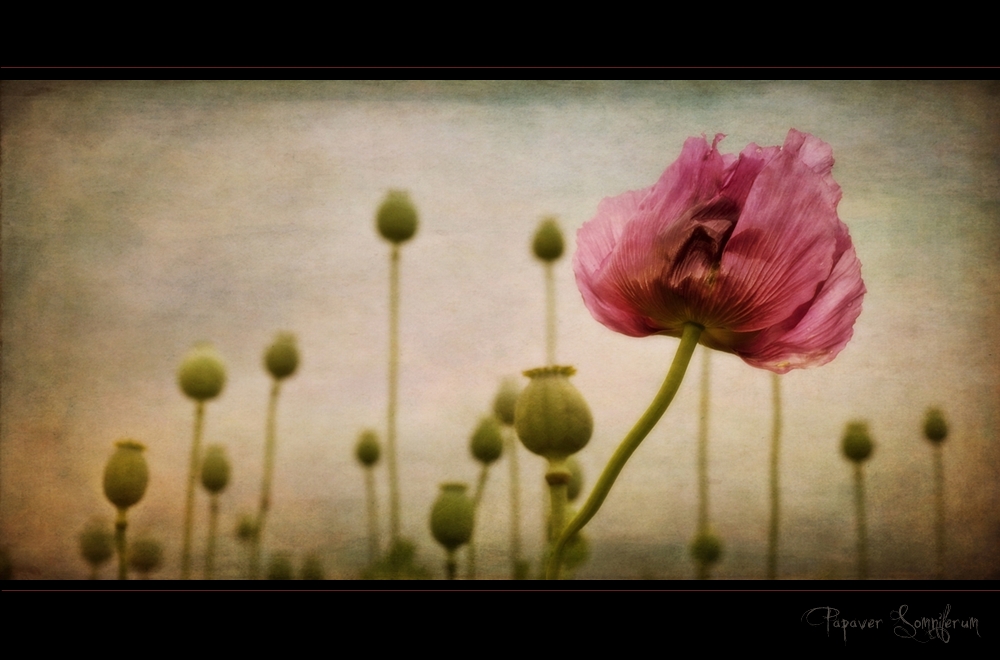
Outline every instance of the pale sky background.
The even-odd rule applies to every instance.
[[[789,578],[854,578],[853,471],[840,452],[842,430],[851,419],[868,420],[876,448],[866,467],[871,578],[921,578],[933,575],[932,455],[921,429],[927,406],[941,406],[952,429],[944,446],[949,578],[1000,578],[1000,455],[997,408],[1000,397],[1000,84],[988,82],[6,82],[2,85],[2,425],[0,429],[0,535],[21,578],[83,578],[89,571],[78,553],[77,536],[91,517],[114,518],[100,484],[114,441],[127,436],[145,443],[152,478],[146,496],[130,513],[130,534],[151,533],[166,544],[165,578],[177,578],[184,492],[194,407],[176,385],[176,370],[193,342],[212,341],[227,364],[227,387],[206,409],[205,443],[225,443],[233,464],[233,481],[221,499],[220,577],[239,577],[241,556],[232,532],[240,512],[253,510],[258,499],[269,378],[261,357],[277,331],[295,332],[303,355],[300,370],[282,387],[273,503],[265,550],[321,553],[329,577],[355,578],[366,562],[364,474],[352,455],[357,434],[373,426],[384,440],[387,391],[389,245],[374,231],[374,213],[389,188],[408,189],[421,217],[417,235],[402,250],[399,446],[404,533],[418,544],[420,561],[441,577],[444,553],[429,534],[428,514],[441,481],[475,481],[478,467],[468,452],[469,438],[504,378],[544,363],[544,270],[529,252],[532,235],[544,214],[558,215],[568,248],[556,267],[559,362],[577,367],[573,381],[592,407],[596,433],[581,455],[586,490],[659,387],[678,340],[619,336],[590,317],[576,288],[571,265],[576,230],[594,215],[600,199],[653,184],[691,135],[726,133],[721,151],[737,153],[749,142],[779,146],[792,126],[831,143],[843,196],[838,211],[853,237],[868,290],[853,340],[831,364],[782,376],[786,420],[782,458],[783,520],[779,575]],[[686,578],[694,575],[686,548],[695,531],[695,447],[701,358],[698,354],[674,403],[628,464],[603,508],[587,528],[593,556],[577,577]],[[721,578],[763,578],[768,519],[767,476],[771,415],[770,375],[728,354],[712,353],[710,433],[711,521],[726,550],[714,574]],[[507,576],[508,467],[502,458],[487,483],[479,526],[481,577]],[[543,461],[520,448],[525,549],[532,559],[541,553]],[[194,562],[200,575],[207,521],[207,496],[198,494]],[[384,461],[377,475],[385,543],[388,507]]]

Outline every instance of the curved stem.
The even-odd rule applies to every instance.
[[[378,556],[378,525],[377,502],[373,469],[365,468],[368,505],[369,549],[369,562],[374,563]]]
[[[126,509],[119,507],[115,527],[115,536],[119,565],[118,580],[127,580],[127,556],[126,533],[127,524],[126,515]]]
[[[936,511],[935,531],[936,535],[936,579],[943,579],[944,573],[945,519],[944,492],[944,481],[942,447],[941,443],[934,443],[934,472]]]
[[[390,305],[389,350],[389,381],[387,423],[387,463],[389,474],[390,508],[390,525],[391,543],[394,547],[400,536],[400,499],[396,449],[396,420],[399,352],[398,342],[399,324],[399,264],[400,254],[398,245],[393,244],[390,262],[390,288],[389,301]]]
[[[472,580],[476,579],[476,561],[475,534],[477,526],[475,523],[468,542],[467,558],[468,562],[467,574],[469,579]],[[484,489],[488,474],[488,464],[483,464],[480,473],[473,499],[473,508],[474,514],[478,514],[478,509]],[[479,517],[476,515],[475,520]]]
[[[512,579],[519,579],[519,567],[521,559],[520,508],[519,473],[517,454],[518,444],[511,427],[505,427],[504,431],[506,435],[510,469],[510,494],[511,506],[510,510],[511,538],[511,545]]]
[[[565,544],[572,535],[581,530],[600,508],[619,474],[631,455],[660,419],[675,395],[682,381],[694,350],[703,331],[702,326],[692,323],[686,323],[677,351],[667,375],[652,403],[625,437],[615,452],[599,478],[586,502],[574,518],[563,531],[556,544],[547,568],[547,578],[557,579],[562,554]]]
[[[199,400],[196,404],[196,411],[194,424],[193,437],[185,504],[185,512],[181,561],[181,579],[190,579],[192,538],[195,492],[195,485],[200,462],[200,447],[204,415],[204,402]]]
[[[770,466],[770,492],[771,506],[768,539],[767,572],[767,579],[774,580],[777,575],[777,558],[780,512],[779,467],[779,456],[782,425],[780,387],[780,378],[778,374],[772,373],[773,411],[773,421]]]
[[[270,507],[270,498],[276,446],[276,411],[281,382],[275,378],[270,392],[266,424],[265,452],[260,504],[255,534],[253,540],[254,547],[251,562],[251,579],[258,579],[260,571],[262,546],[267,515]]]
[[[545,262],[545,268],[547,312],[546,315],[546,349],[547,363],[553,366],[556,362],[556,320],[555,287],[553,267],[552,262]]]
[[[210,497],[209,515],[209,527],[206,551],[205,576],[205,580],[212,580],[214,572],[214,560],[217,532],[218,510],[218,497],[217,493],[212,493]]]
[[[863,470],[861,462],[855,462],[855,496],[856,506],[857,528],[858,579],[867,579],[868,570],[867,555],[867,539],[865,513]]]

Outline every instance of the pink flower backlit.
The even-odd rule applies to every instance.
[[[574,270],[585,304],[597,320],[615,331],[632,336],[660,334],[680,337],[685,322],[696,322],[705,328],[699,342],[711,348],[734,353],[751,365],[779,373],[829,362],[848,344],[866,291],[849,233],[835,211],[842,192],[832,176],[832,147],[814,136],[791,129],[782,148],[748,145],[739,156],[719,153],[716,146],[723,136],[718,134],[710,146],[704,137],[687,139],[680,156],[650,188],[602,200],[596,216],[578,231]]]

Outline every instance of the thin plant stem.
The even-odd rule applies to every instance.
[[[863,580],[867,579],[868,573],[867,550],[867,537],[865,511],[864,480],[863,479],[863,465],[859,462],[855,462],[855,494],[857,525],[858,577]]]
[[[266,425],[265,450],[264,465],[261,490],[261,496],[255,534],[253,538],[253,553],[251,557],[251,579],[258,579],[260,571],[262,547],[267,516],[270,508],[271,489],[273,476],[274,460],[276,448],[276,412],[281,383],[278,379],[274,379],[269,397]]]
[[[118,580],[127,580],[127,555],[126,532],[127,525],[126,512],[125,508],[119,508],[115,525],[115,537],[118,560]]]
[[[389,380],[387,422],[387,463],[389,475],[390,515],[390,534],[392,546],[396,544],[400,536],[400,499],[396,447],[396,425],[399,349],[398,343],[399,323],[399,267],[400,253],[398,245],[393,244],[390,258],[389,329]]]
[[[455,580],[457,575],[457,563],[454,550],[449,550],[445,564],[446,575],[448,580]]]
[[[944,579],[945,526],[944,481],[942,443],[934,443],[934,475],[936,510],[935,530],[936,534],[936,579]]]
[[[703,331],[703,327],[694,323],[686,323],[675,356],[661,387],[648,408],[622,441],[597,481],[588,499],[563,531],[556,543],[546,571],[548,579],[558,579],[563,550],[568,539],[583,528],[600,508],[628,459],[663,415],[679,388],[694,350]]]
[[[768,538],[767,573],[767,579],[774,580],[777,576],[777,563],[780,511],[779,466],[780,445],[782,426],[782,414],[780,390],[780,378],[778,374],[772,372],[773,416],[772,438],[770,462],[770,495],[771,505]]]
[[[192,538],[196,479],[200,463],[200,448],[204,416],[204,401],[197,401],[194,424],[193,437],[185,504],[185,512],[181,561],[181,579],[190,579],[191,568]]]
[[[510,520],[512,579],[516,579],[518,575],[518,569],[521,558],[520,509],[519,472],[517,454],[518,443],[511,428],[505,426],[504,431],[507,441],[510,471],[510,500],[511,504],[510,513]]]
[[[710,384],[709,380],[710,372],[710,356],[709,349],[702,347],[702,365],[700,410],[697,463],[698,477],[698,509],[697,526],[698,534],[707,534],[709,523],[708,454],[708,423]]]
[[[205,579],[212,580],[214,573],[214,562],[217,534],[218,512],[218,497],[217,493],[212,493],[210,497],[209,512],[209,528],[206,548]]]
[[[467,571],[468,579],[472,580],[476,579],[476,561],[475,534],[477,525],[474,524],[472,532],[469,539],[467,552],[468,566]],[[488,473],[488,464],[483,464],[481,468],[476,488],[473,499],[473,505],[474,517],[478,513],[478,509],[487,479]]]
[[[556,365],[556,312],[554,271],[552,262],[545,262],[546,295],[546,358],[549,365]]]
[[[373,564],[377,559],[379,550],[378,535],[378,524],[377,501],[374,476],[374,470],[370,468],[365,468],[366,480],[366,485],[368,504],[369,551],[369,559]]]

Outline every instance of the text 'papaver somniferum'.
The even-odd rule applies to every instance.
[[[703,325],[700,344],[738,355],[750,365],[777,372],[829,363],[849,342],[866,291],[848,230],[836,213],[842,190],[832,177],[832,147],[814,136],[791,129],[782,147],[747,146],[739,156],[718,153],[719,134],[710,146],[704,137],[687,139],[680,156],[652,187],[602,200],[596,216],[578,231],[574,268],[578,285],[592,316],[611,329],[630,336],[667,335],[680,337],[685,323]]]

